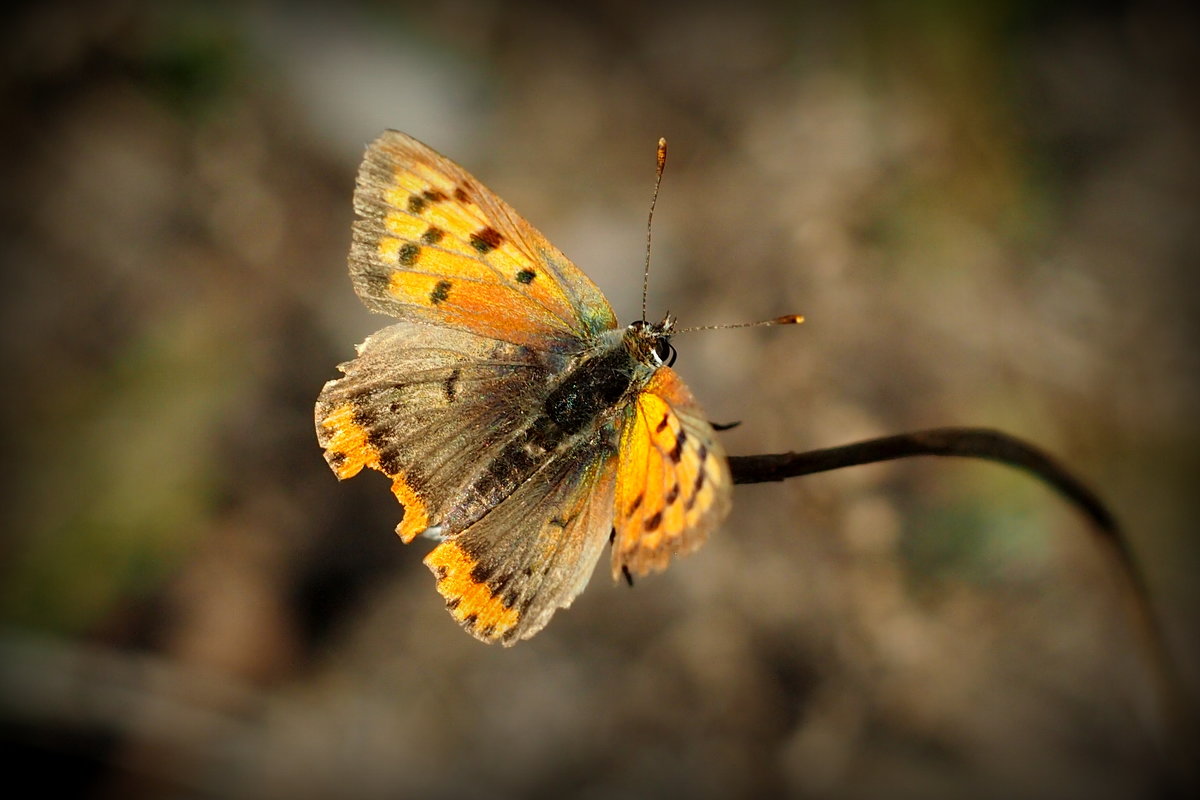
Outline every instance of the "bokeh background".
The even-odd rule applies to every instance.
[[[0,741],[12,785],[31,778],[45,796],[246,798],[543,797],[1149,797],[1188,789],[1164,756],[1181,742],[1164,719],[1193,713],[1197,678],[1197,270],[1200,247],[1196,13],[1185,3],[892,2],[828,3],[162,3],[49,1],[5,12],[2,68],[4,469],[0,560]],[[1075,509],[1026,474],[983,462],[919,459],[737,489],[731,519],[703,550],[629,589],[599,571],[592,586],[536,638],[509,650],[481,645],[452,624],[421,560],[428,543],[403,546],[391,532],[400,511],[378,474],[338,484],[316,447],[311,408],[321,386],[367,334],[387,323],[358,304],[345,271],[355,170],[365,144],[386,127],[408,131],[461,163],[514,205],[595,279],[626,322],[637,315],[655,140],[666,135],[671,151],[656,218],[649,315],[671,310],[686,325],[746,321],[799,311],[805,326],[692,333],[678,338],[679,368],[714,420],[744,423],[723,435],[732,454],[801,450],[938,425],[994,426],[1047,448],[1099,492],[1125,526],[1186,689],[1165,702],[1128,607],[1128,585]]]

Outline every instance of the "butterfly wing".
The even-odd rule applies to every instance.
[[[520,429],[525,418],[518,410],[540,407],[552,367],[526,348],[486,338],[469,332],[403,321],[377,332],[360,345],[358,358],[339,366],[346,376],[326,383],[316,405],[317,435],[328,462],[340,479],[354,476],[366,465],[392,478],[393,491],[404,506],[404,516],[396,531],[406,543],[428,528],[436,528],[443,515],[459,502],[475,477]]]
[[[490,338],[540,349],[578,349],[576,342],[617,326],[614,312],[597,287],[557,249],[504,202],[462,168],[406,134],[387,130],[368,147],[358,177],[354,203],[360,219],[354,224],[350,268],[356,291],[370,309],[404,319],[417,320],[470,331]]]
[[[688,553],[698,547],[729,512],[732,483],[724,451],[692,395],[673,369],[660,367],[626,413],[620,443],[620,463],[615,492],[615,530],[612,555],[612,570],[615,579],[625,571],[636,576],[666,568],[672,554]]]
[[[471,634],[486,642],[501,641],[508,646],[543,629],[557,608],[566,608],[585,587],[611,530],[616,467],[616,432],[601,431],[596,437],[552,459],[493,510],[459,534],[439,544],[425,559],[453,617]]]

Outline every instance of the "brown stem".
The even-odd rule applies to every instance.
[[[774,481],[846,467],[921,455],[972,457],[996,461],[1027,470],[1051,485],[1080,508],[1123,555],[1123,560],[1131,561],[1126,543],[1113,516],[1095,494],[1039,448],[1002,432],[990,429],[946,427],[889,436],[841,446],[797,453],[734,457],[729,458],[735,484]]]
[[[841,468],[921,455],[969,457],[994,461],[1023,469],[1057,490],[1087,516],[1097,537],[1114,555],[1131,588],[1135,621],[1149,651],[1161,701],[1173,735],[1168,747],[1196,741],[1196,729],[1184,685],[1169,652],[1164,634],[1153,611],[1148,585],[1137,565],[1128,541],[1114,517],[1097,495],[1040,448],[1000,431],[981,428],[946,427],[919,431],[806,452],[734,457],[729,458],[734,484],[776,481]],[[1189,774],[1192,767],[1176,764]]]

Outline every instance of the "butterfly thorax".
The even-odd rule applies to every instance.
[[[552,437],[556,431],[570,435],[594,433],[608,426],[626,405],[630,395],[640,392],[672,351],[669,342],[673,319],[668,316],[662,323],[650,324],[643,321],[634,322],[623,331],[613,330],[601,335],[594,347],[582,353],[547,397],[543,407],[544,415],[530,427],[533,432],[549,425]]]

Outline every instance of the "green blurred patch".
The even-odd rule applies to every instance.
[[[172,320],[161,319],[138,338],[132,339],[114,365],[58,383],[40,408],[32,409],[22,430],[25,459],[17,480],[24,497],[19,507],[0,586],[0,618],[18,626],[62,632],[81,632],[107,617],[125,603],[147,595],[177,566],[212,513],[220,467],[218,448],[220,421],[227,413],[235,395],[237,364],[218,330],[199,310]]]
[[[135,76],[151,93],[176,112],[186,116],[201,116],[212,110],[227,93],[241,74],[248,69],[245,44],[239,28],[239,16],[223,3],[172,3],[154,7],[146,17],[131,54]]]
[[[1006,583],[1038,578],[1051,556],[1064,508],[1060,497],[1025,473],[997,466],[965,464],[953,475],[945,475],[931,494],[916,492],[904,516],[906,528],[900,551],[918,583],[927,579],[955,579],[984,584]]]

